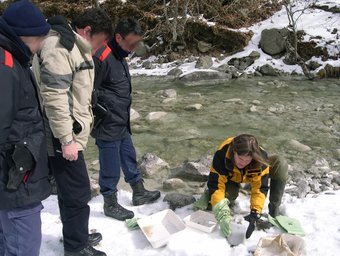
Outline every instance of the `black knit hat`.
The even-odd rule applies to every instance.
[[[34,5],[27,0],[21,0],[15,2],[8,6],[8,7],[4,12],[2,16],[6,22],[13,30],[18,36],[46,36],[50,29],[50,25],[46,21],[41,11]]]

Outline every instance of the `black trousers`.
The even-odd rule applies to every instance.
[[[63,230],[64,250],[72,252],[77,252],[83,249],[87,245],[89,232],[88,227],[90,210],[88,204],[91,198],[90,184],[84,157],[82,152],[79,152],[78,159],[77,161],[69,161],[63,158],[61,154],[49,158],[52,171],[57,185],[58,193],[58,199],[61,219],[63,224]]]

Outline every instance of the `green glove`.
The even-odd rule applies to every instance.
[[[204,192],[198,200],[193,204],[194,210],[206,210],[208,207],[210,198],[209,193],[208,189],[207,191],[206,189]]]
[[[218,203],[218,204],[213,207],[213,212],[215,215],[216,219],[219,223],[221,231],[225,237],[228,237],[231,233],[231,229],[230,225],[231,219],[231,215],[229,205],[229,200],[226,198],[225,198]]]
[[[129,230],[131,231],[139,229],[139,226],[137,222],[138,220],[139,219],[135,217],[131,219],[126,219],[125,221],[127,225]]]

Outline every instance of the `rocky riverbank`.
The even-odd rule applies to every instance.
[[[339,146],[340,134],[339,103],[340,85],[338,80],[323,80],[311,82],[307,80],[289,78],[272,80],[264,78],[231,80],[225,84],[193,87],[175,83],[170,80],[150,78],[134,78],[133,132],[133,136],[140,160],[139,165],[148,186],[162,190],[165,194],[175,192],[191,196],[201,194],[205,189],[213,154],[218,145],[227,137],[242,132],[253,133],[270,154],[283,154],[289,162],[289,180],[286,193],[299,197],[304,197],[308,194],[315,194],[329,190],[338,190],[340,186],[340,150]],[[94,186],[98,191],[97,181],[99,168],[95,147],[91,142],[87,157]],[[123,180],[119,185],[121,189],[130,190]],[[244,193],[248,193],[249,187],[244,187]],[[174,200],[181,198],[176,195]]]

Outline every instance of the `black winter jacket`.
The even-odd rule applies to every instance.
[[[37,94],[36,87],[29,65],[30,61],[31,53],[28,48],[6,23],[2,17],[0,17],[0,210],[21,207],[42,201],[50,195],[50,184],[48,180],[48,172],[49,174],[44,127]],[[8,171],[14,164],[12,157],[15,145],[22,145],[27,148],[34,160],[34,166],[32,170],[27,170],[26,176],[16,191],[10,191],[6,188],[8,180]]]

